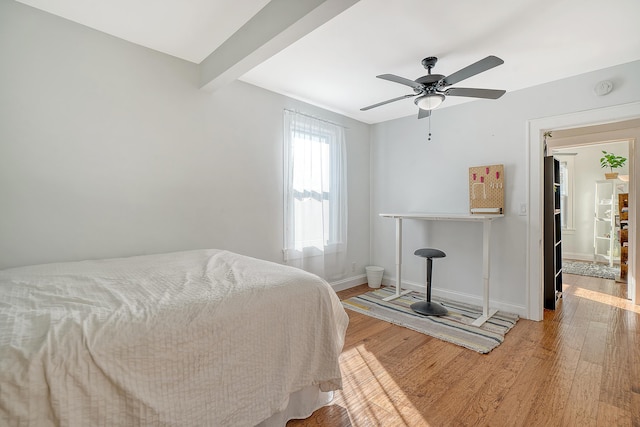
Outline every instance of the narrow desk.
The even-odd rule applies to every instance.
[[[402,219],[442,221],[463,221],[482,222],[483,226],[483,281],[484,285],[483,302],[483,314],[471,324],[475,326],[480,326],[496,313],[498,309],[489,309],[490,262],[490,239],[491,225],[493,220],[504,217],[503,214],[482,215],[480,214],[442,214],[420,213],[406,213],[402,214],[390,213],[379,214],[382,217],[395,218],[396,222],[396,290],[395,294],[384,299],[391,300],[412,292],[411,290],[402,291],[401,278],[402,254]]]

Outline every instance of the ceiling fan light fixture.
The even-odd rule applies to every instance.
[[[445,96],[454,96],[487,99],[499,99],[506,91],[502,90],[470,88],[450,88],[449,86],[456,84],[461,81],[493,68],[504,63],[503,59],[493,56],[488,56],[447,76],[431,73],[432,69],[437,61],[437,57],[427,57],[422,62],[423,66],[427,68],[428,74],[413,80],[392,74],[382,74],[375,77],[404,85],[412,88],[414,93],[405,95],[374,104],[360,109],[364,111],[404,99],[414,97],[414,102],[419,108],[418,119],[430,117],[430,111],[438,107],[445,100]]]
[[[429,93],[431,94],[426,94],[415,99],[415,103],[420,109],[425,110],[432,110],[436,108],[444,101],[445,97],[444,95],[437,93]]]

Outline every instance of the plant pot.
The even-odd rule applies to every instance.
[[[605,173],[605,178],[608,179],[616,179],[618,177],[618,173],[617,172],[615,173]]]
[[[371,288],[380,288],[382,279],[383,276],[384,268],[375,266],[368,266],[365,267],[368,285]]]

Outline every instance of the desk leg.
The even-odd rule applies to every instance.
[[[483,324],[499,310],[495,309],[489,309],[489,296],[490,274],[490,248],[491,220],[483,220],[483,286],[484,284],[483,293],[483,314],[471,324],[475,326],[480,326]]]
[[[383,299],[385,301],[389,301],[412,292],[411,290],[402,291],[401,282],[402,251],[402,218],[397,217],[396,220],[396,290],[395,294],[390,296]]]
[[[382,299],[385,301],[390,301],[394,299],[398,298],[411,292],[412,291],[402,291],[402,218],[396,218],[396,293],[390,296]]]

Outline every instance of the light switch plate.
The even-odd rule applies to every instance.
[[[520,203],[519,211],[519,215],[522,216],[526,216],[527,214],[527,204],[525,203]]]

